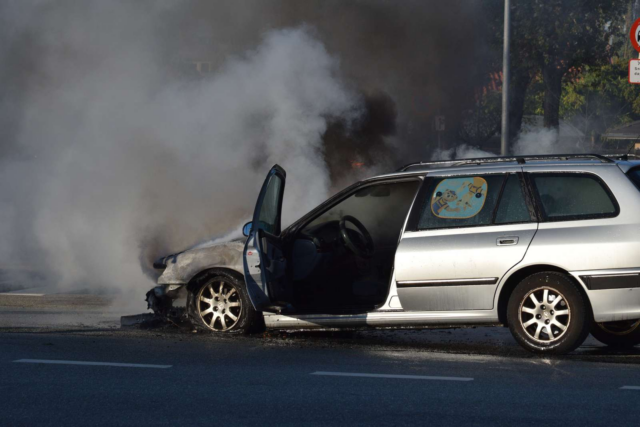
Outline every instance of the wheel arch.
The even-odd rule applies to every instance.
[[[506,326],[508,325],[507,316],[507,307],[509,299],[515,288],[522,280],[529,276],[540,272],[549,271],[561,273],[570,279],[574,283],[586,299],[589,310],[588,314],[593,319],[593,312],[590,299],[582,283],[581,283],[565,269],[558,266],[547,264],[536,264],[523,267],[511,273],[499,290],[497,309],[499,321]]]
[[[230,268],[222,267],[211,267],[203,270],[199,272],[191,278],[187,284],[186,288],[189,292],[193,292],[197,290],[200,285],[204,282],[211,277],[218,275],[224,275],[231,276],[239,280],[244,281],[244,275],[236,270]]]

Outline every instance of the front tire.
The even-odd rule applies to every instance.
[[[260,315],[253,307],[246,290],[244,281],[237,275],[224,271],[211,271],[199,277],[189,291],[188,300],[188,312],[190,320],[198,328],[214,332],[235,333],[248,333]]]
[[[579,347],[588,336],[591,319],[589,306],[585,298],[573,281],[563,274],[555,272],[542,272],[530,275],[517,285],[509,300],[507,311],[507,318],[510,329],[515,339],[527,350],[535,353],[550,354],[565,354]]]
[[[631,320],[599,323],[594,323],[591,328],[591,334],[600,342],[609,346],[619,348],[630,348],[636,345],[640,344],[640,319]]]

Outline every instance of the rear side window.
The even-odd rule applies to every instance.
[[[496,215],[495,224],[504,224],[528,222],[532,221],[531,215],[525,197],[522,183],[519,177],[512,173],[508,178],[504,189]]]
[[[618,207],[612,195],[599,178],[590,174],[565,173],[553,174],[536,173],[531,175],[536,188],[545,219],[553,221],[606,218],[617,216],[618,212]]]
[[[627,173],[627,175],[636,186],[639,190],[640,188],[640,168],[635,168]]]
[[[492,223],[496,204],[503,186],[505,175],[490,175],[446,178],[436,178],[427,184],[429,186],[417,228],[421,230],[429,229],[488,225]]]

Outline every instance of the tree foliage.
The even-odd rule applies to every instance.
[[[640,119],[640,86],[629,84],[628,79],[628,61],[616,58],[612,63],[593,67],[585,67],[578,78],[572,79],[566,79],[562,95],[560,116],[567,119],[572,119],[583,127],[583,132],[588,133],[592,132],[601,133],[614,126]]]
[[[535,0],[529,1],[521,0],[516,2],[513,13],[517,24],[522,26],[518,36],[520,44],[526,46],[529,50],[524,55],[535,63],[540,71],[544,88],[543,109],[545,127],[555,128],[559,127],[563,80],[569,71],[578,71],[590,66],[602,66],[612,59],[622,41],[617,36],[621,33],[624,22],[624,15],[628,4],[626,0]],[[516,51],[513,55],[522,55]]]
[[[563,94],[562,89],[581,81],[578,76],[604,66],[600,78],[618,78],[620,74],[607,67],[615,56],[627,35],[624,29],[628,0],[512,0],[511,12],[512,28],[511,46],[512,94],[510,121],[513,132],[518,133],[524,112],[543,114],[545,127],[558,128],[561,115],[568,116],[579,111],[578,103],[584,102],[588,105],[587,99],[581,100],[582,95],[586,96],[587,87],[594,88],[594,82],[587,80],[571,88],[571,93]],[[494,44],[502,46],[503,14],[500,9],[504,4],[502,0],[495,0],[486,3],[487,14],[494,16],[490,21],[493,28]]]
[[[544,116],[544,126],[558,129],[560,119],[569,121],[586,135],[603,133],[613,126],[640,119],[640,86],[629,84],[627,79],[629,54],[628,31],[631,17],[628,0],[511,0],[512,35],[511,39],[510,126],[510,141],[515,139],[527,114]],[[460,132],[461,139],[480,146],[499,121],[499,93],[486,92],[475,108],[464,116],[466,121]],[[502,68],[501,52],[503,40],[503,0],[491,0],[484,4],[485,16],[492,29],[491,48],[492,69],[497,72]],[[488,120],[485,126],[478,125],[481,120]]]
[[[486,142],[500,131],[501,119],[501,96],[500,92],[494,91],[488,91],[477,94],[475,106],[462,114],[462,119],[458,134],[460,140],[472,146],[482,148]]]

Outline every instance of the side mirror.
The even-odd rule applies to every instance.
[[[243,227],[242,231],[244,236],[248,236],[251,234],[253,226],[251,221],[249,222],[247,222]]]

